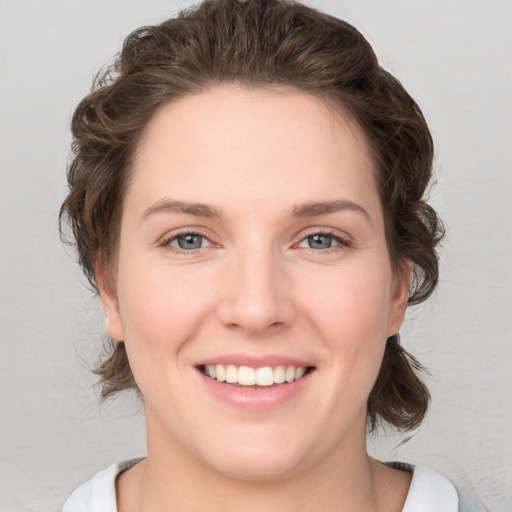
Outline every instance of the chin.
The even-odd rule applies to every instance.
[[[285,479],[301,471],[305,455],[297,442],[295,446],[278,438],[277,440],[271,443],[259,442],[255,440],[248,442],[233,442],[228,445],[216,444],[216,450],[203,455],[203,460],[213,471],[226,477],[244,481],[276,481]]]
[[[263,482],[279,481],[290,477],[299,472],[299,465],[297,461],[287,460],[277,457],[268,458],[264,459],[261,454],[256,454],[252,457],[243,457],[235,456],[229,460],[224,460],[212,467],[217,473],[229,478],[242,481]]]

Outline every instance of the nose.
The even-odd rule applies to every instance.
[[[284,261],[280,261],[279,255],[273,255],[271,250],[265,251],[246,251],[242,254],[235,254],[230,262],[217,310],[221,323],[228,328],[238,330],[250,336],[261,336],[279,331],[292,323],[296,315],[296,310],[293,298],[293,290],[291,280]]]

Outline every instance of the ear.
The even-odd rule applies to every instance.
[[[119,305],[115,286],[109,273],[106,265],[100,255],[95,265],[95,276],[106,317],[106,329],[111,338],[117,341],[124,341],[124,333],[121,319],[119,311]]]
[[[395,273],[391,300],[390,309],[388,320],[388,329],[387,336],[389,337],[397,334],[403,322],[408,301],[410,285],[412,276],[413,265],[411,261],[406,260],[396,274]]]

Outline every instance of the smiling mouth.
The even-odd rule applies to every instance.
[[[300,380],[307,374],[314,370],[314,367],[294,366],[287,366],[281,365],[273,367],[269,366],[255,368],[243,366],[217,364],[215,365],[201,365],[198,368],[204,375],[216,381],[243,387],[268,387],[291,383]]]

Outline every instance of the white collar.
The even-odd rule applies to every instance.
[[[407,497],[402,512],[458,512],[458,495],[456,489],[450,481],[441,475],[425,467],[398,463],[389,463],[391,467],[412,471],[413,475]],[[142,459],[138,458],[115,463],[106,469],[97,473],[92,479],[84,483],[73,492],[64,505],[62,512],[117,512],[115,483],[118,475],[123,471],[133,466]]]

